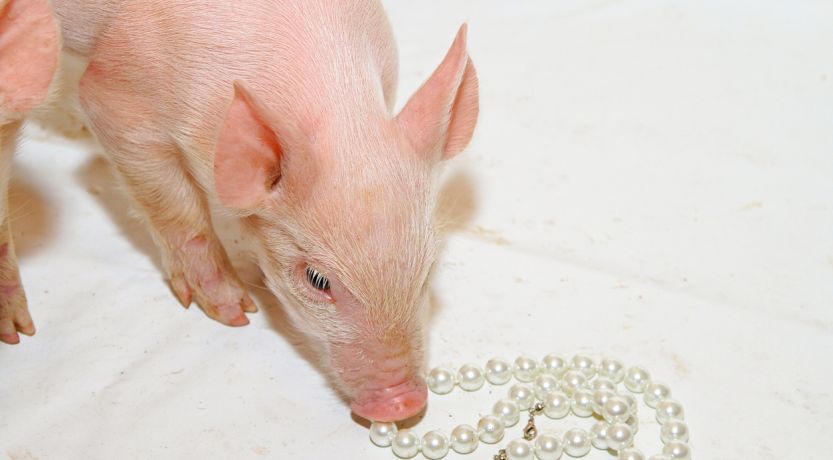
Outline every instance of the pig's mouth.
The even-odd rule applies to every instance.
[[[419,377],[390,387],[360,391],[351,403],[351,408],[354,413],[371,421],[392,422],[403,420],[418,414],[424,409],[427,399],[427,388],[424,381]]]

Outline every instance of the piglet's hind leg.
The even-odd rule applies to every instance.
[[[11,344],[17,344],[20,340],[19,333],[30,335],[35,334],[35,328],[28,310],[27,301],[24,290],[21,284],[17,260],[15,253],[9,217],[8,200],[8,189],[12,166],[13,150],[16,139],[16,135],[20,122],[0,127],[0,342]]]

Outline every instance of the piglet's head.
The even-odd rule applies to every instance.
[[[462,151],[470,140],[478,115],[477,75],[466,51],[466,37],[463,25],[445,59],[395,118],[389,114],[379,94],[359,96],[354,113],[339,117],[344,101],[334,105],[331,119],[306,127],[288,126],[259,101],[256,89],[248,90],[239,83],[219,137],[214,169],[217,197],[226,206],[244,213],[244,222],[261,243],[260,264],[269,285],[299,329],[316,340],[325,368],[332,369],[333,384],[350,402],[354,413],[372,420],[389,421],[405,419],[421,411],[426,403],[426,386],[421,376],[423,369],[423,343],[429,273],[437,256],[437,234],[432,220],[438,164]],[[344,89],[344,98],[352,97],[349,87]]]

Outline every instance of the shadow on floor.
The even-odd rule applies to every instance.
[[[438,195],[435,217],[443,233],[451,233],[463,231],[468,228],[478,208],[473,180],[465,170],[459,170],[442,182]]]
[[[60,212],[48,199],[28,178],[33,176],[34,172],[19,164],[15,164],[12,173],[9,191],[9,215],[15,246],[15,251],[18,258],[23,259],[41,249],[54,234],[56,227],[56,222]]]
[[[122,188],[110,165],[106,159],[98,155],[94,155],[81,167],[75,173],[78,182],[90,192],[98,203],[106,210],[109,217],[115,223],[122,233],[137,250],[147,255],[161,272],[162,268],[161,259],[157,248],[144,223],[133,215],[133,204],[130,198]]]

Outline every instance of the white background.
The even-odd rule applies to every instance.
[[[441,212],[453,223],[435,285],[429,363],[455,365],[500,356],[591,353],[645,366],[684,403],[697,460],[828,459],[833,416],[833,106],[833,4],[824,0],[562,1],[386,1],[400,48],[400,105],[443,57],[460,22],[469,21],[469,48],[480,76],[481,117],[472,147],[447,167]],[[39,333],[14,347],[0,346],[0,458],[15,459],[391,459],[392,453],[369,445],[365,428],[353,419],[303,354],[269,293],[253,289],[262,308],[248,327],[232,330],[207,319],[197,308],[181,309],[163,281],[155,248],[141,225],[129,216],[126,198],[89,140],[66,140],[32,129],[18,156],[11,210],[23,277]],[[419,432],[475,422],[506,389],[433,398]],[[660,445],[651,413],[643,406],[637,445],[653,455]],[[247,279],[258,284],[258,271],[245,260],[245,245],[230,228],[227,246]],[[589,420],[573,419],[544,426],[589,426]],[[472,458],[491,458],[494,448],[482,446]],[[611,458],[607,453],[593,451],[587,459]]]

